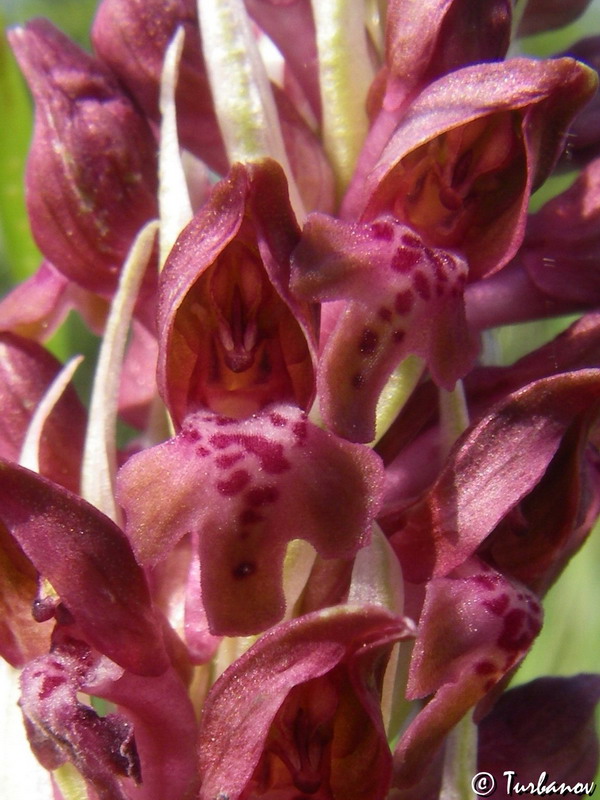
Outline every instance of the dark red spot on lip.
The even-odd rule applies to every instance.
[[[374,237],[381,240],[392,241],[394,234],[394,229],[391,223],[383,221],[375,221],[371,226],[371,231]]]
[[[288,424],[286,418],[282,415],[276,412],[269,413],[269,418],[272,424],[276,427],[284,427]]]
[[[363,375],[361,373],[357,373],[351,377],[351,386],[356,389],[360,389],[364,384],[365,380]]]
[[[414,295],[410,289],[396,293],[394,301],[394,308],[398,314],[406,314],[410,312],[414,303]]]
[[[421,298],[427,302],[431,296],[431,290],[428,279],[424,273],[417,269],[413,274],[412,278],[415,289]]]
[[[359,352],[364,355],[370,355],[376,351],[379,341],[379,335],[371,329],[365,328],[362,333],[359,344]]]
[[[212,451],[209,449],[201,445],[200,445],[195,449],[195,453],[199,456],[202,457],[206,457],[210,455]]]
[[[243,459],[244,455],[243,453],[238,451],[239,452],[225,454],[221,454],[216,457],[215,461],[218,467],[223,468],[229,468],[242,459]]]
[[[44,700],[57,688],[65,683],[66,681],[65,677],[61,676],[48,676],[43,679],[42,685],[38,696],[40,700]]]
[[[393,339],[396,344],[400,344],[404,341],[405,337],[406,334],[404,330],[400,329],[395,329],[397,330],[394,330],[392,335]]]
[[[257,568],[256,564],[254,562],[246,561],[242,561],[232,570],[232,574],[234,578],[239,580],[244,579],[251,576],[256,572]]]
[[[274,503],[279,497],[279,490],[274,486],[268,486],[257,487],[250,490],[246,493],[245,498],[249,506],[256,508],[267,504]]]
[[[290,464],[284,455],[284,450],[282,445],[276,442],[272,442],[261,436],[240,436],[242,444],[246,450],[259,458],[263,470],[270,474],[279,474],[289,469]]]
[[[390,262],[390,267],[393,271],[403,273],[409,273],[421,259],[421,255],[418,251],[401,247],[396,250]]]
[[[510,603],[510,597],[506,594],[502,594],[497,597],[484,601],[483,606],[497,616],[502,616],[507,609]]]
[[[295,437],[299,443],[304,441],[307,437],[308,433],[308,428],[307,424],[305,420],[302,420],[294,423],[292,430]]]
[[[378,311],[378,315],[380,319],[386,322],[391,321],[392,317],[392,309],[385,307],[381,307]]]
[[[241,525],[245,526],[255,524],[263,520],[263,518],[258,512],[251,508],[246,508],[239,516],[239,520]]]
[[[238,470],[226,479],[218,482],[217,483],[217,488],[220,493],[225,496],[234,496],[240,493],[247,486],[250,481],[250,474],[245,470]]]
[[[423,245],[420,239],[414,234],[408,233],[404,233],[401,238],[401,242],[408,247],[412,247],[422,249]]]

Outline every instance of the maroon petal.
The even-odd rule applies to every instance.
[[[114,523],[85,501],[34,473],[2,460],[0,464],[0,518],[40,574],[48,580],[91,644],[119,664],[136,673],[157,675],[165,670],[168,662],[163,645],[160,623],[152,607],[144,574],[135,560],[125,536]]]
[[[270,403],[292,401],[305,409],[311,403],[314,392],[315,327],[312,308],[294,298],[289,291],[289,258],[301,235],[289,203],[285,178],[277,162],[267,160],[258,164],[234,166],[229,177],[214,188],[209,201],[179,236],[161,275],[158,384],[177,426],[188,413],[205,407],[229,416],[245,417]]]
[[[261,631],[281,619],[285,608],[281,580],[283,559],[288,541],[299,538],[309,541],[324,558],[350,558],[368,540],[381,489],[382,474],[379,459],[370,449],[340,440],[308,422],[299,408],[274,404],[259,415],[239,421],[202,413],[188,417],[176,438],[131,457],[118,474],[118,498],[126,513],[127,533],[142,564],[153,565],[164,559],[185,533],[198,532],[203,600],[213,634],[244,635]]]
[[[519,25],[518,32],[519,36],[528,36],[565,26],[573,22],[582,15],[590,4],[591,0],[530,0],[527,4]]]
[[[512,689],[503,695],[490,713],[479,725],[479,749],[478,768],[495,776],[497,787],[494,797],[503,800],[515,795],[514,783],[539,785],[540,777],[545,774],[542,784],[547,790],[551,781],[556,783],[556,794],[567,796],[590,796],[593,792],[599,753],[594,711],[600,697],[600,675],[581,675],[572,677],[545,677]],[[512,772],[512,791],[507,779],[507,771]],[[559,790],[562,782],[572,789]],[[590,785],[587,792],[582,785],[586,782]]]
[[[270,631],[228,669],[211,690],[204,706],[201,722],[199,754],[203,779],[200,800],[224,797],[232,800],[272,790],[278,797],[314,796],[319,797],[343,797],[349,800],[383,800],[391,777],[391,758],[380,715],[379,706],[382,676],[392,643],[412,635],[407,621],[376,607],[341,606],[295,619]]]
[[[545,204],[539,212],[530,218],[525,241],[519,257],[529,277],[546,298],[575,303],[585,308],[597,306],[600,301],[600,271],[598,264],[600,253],[600,159],[596,159],[585,168],[570,188]]]
[[[99,57],[116,74],[150,119],[157,123],[160,119],[159,96],[162,66],[166,50],[178,27],[182,26],[186,33],[176,94],[179,133],[182,143],[219,174],[227,172],[228,162],[214,109],[210,87],[203,58],[195,0],[101,0],[92,29],[92,42]]]
[[[539,483],[571,423],[579,416],[597,407],[600,400],[600,371],[582,370],[540,380],[510,395],[485,414],[457,443],[435,483],[420,502],[407,512],[392,540],[408,580],[421,582],[433,574],[443,575],[471,555],[508,512]]]
[[[34,410],[60,371],[62,365],[37,342],[8,333],[0,333],[0,403],[3,412],[0,418],[0,457],[17,462]],[[48,417],[44,426],[39,449],[40,470],[43,475],[73,491],[78,491],[83,447],[87,419],[85,410],[74,389],[71,385],[63,394]]]
[[[45,20],[36,20],[9,33],[10,42],[32,91],[36,106],[35,131],[27,166],[27,203],[34,237],[43,254],[61,273],[90,291],[111,294],[116,288],[119,271],[134,238],[144,223],[157,215],[157,176],[155,139],[144,118],[124,93],[111,73]],[[146,290],[151,291],[152,280],[149,272]]]
[[[369,220],[390,211],[399,219],[419,231],[429,245],[458,250],[468,259],[471,275],[477,278],[501,268],[515,254],[523,237],[529,194],[547,177],[563,147],[566,129],[576,112],[595,93],[597,74],[570,58],[545,61],[514,59],[504,62],[484,63],[459,69],[435,81],[418,96],[399,125],[358,195],[346,199],[346,214]]]

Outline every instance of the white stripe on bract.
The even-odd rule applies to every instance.
[[[159,223],[155,220],[146,225],[137,236],[130,250],[122,271],[118,288],[113,300],[100,350],[92,391],[84,452],[81,485],[83,497],[114,521],[120,523],[120,513],[114,497],[114,483],[116,471],[116,424],[120,378],[129,326],[137,296],[152,250]]]
[[[300,223],[304,220],[305,212],[287,157],[278,114],[268,78],[243,0],[198,0],[198,14],[202,39],[205,44],[203,52],[217,116],[230,162],[250,162],[269,157],[279,162],[287,177],[291,205]]]
[[[39,402],[30,421],[18,460],[20,465],[35,472],[39,472],[39,454],[40,442],[44,426],[48,418],[69,384],[77,368],[84,359],[82,354],[74,357],[65,365],[52,382]]]
[[[166,52],[162,70],[160,94],[160,109],[162,117],[160,133],[159,167],[160,249],[160,269],[164,264],[167,257],[180,232],[192,218],[193,214],[184,168],[182,163],[177,126],[175,96],[180,63],[184,42],[184,29],[179,27]]]

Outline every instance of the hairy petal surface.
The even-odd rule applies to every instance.
[[[126,512],[126,532],[141,563],[150,567],[164,559],[185,533],[199,533],[202,596],[213,634],[244,635],[258,632],[280,620],[285,610],[281,578],[286,546],[293,539],[305,539],[325,558],[351,557],[369,539],[372,521],[378,509],[383,473],[378,457],[366,447],[347,443],[311,424],[299,409],[284,405],[273,405],[251,418],[237,420],[200,412],[188,417],[176,438],[131,457],[118,474],[118,500]]]
[[[78,700],[77,693],[83,689],[88,671],[94,668],[94,658],[86,644],[72,640],[58,645],[52,652],[29,663],[23,671],[21,678],[22,695],[19,703],[23,713],[30,743],[35,754],[44,767],[52,770],[69,760],[93,786],[101,800],[126,800],[128,795],[121,783],[121,778],[132,778],[138,784],[141,780],[140,765],[132,728],[123,716],[114,713],[100,718],[94,709]]]
[[[318,389],[321,411],[326,422],[335,432],[353,441],[371,442],[375,435],[375,414],[379,395],[393,371],[411,353],[425,360],[437,384],[449,389],[467,372],[477,352],[477,344],[469,335],[464,314],[463,289],[467,274],[466,264],[458,257],[426,245],[418,235],[389,216],[381,217],[369,224],[347,223],[317,213],[309,218],[300,243],[293,255],[293,289],[308,299],[321,301],[346,300],[344,308],[324,348],[318,371]]]

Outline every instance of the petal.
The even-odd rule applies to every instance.
[[[48,580],[91,644],[121,665],[141,674],[161,674],[167,665],[160,624],[152,607],[144,574],[136,562],[125,537],[118,527],[96,509],[81,499],[34,473],[2,460],[0,464],[0,518],[40,574]]]
[[[134,237],[143,224],[157,215],[156,194],[156,146],[154,137],[145,120],[121,89],[110,72],[45,20],[36,20],[9,33],[10,42],[33,93],[36,105],[36,123],[27,168],[27,202],[33,233],[43,255],[64,275],[90,291],[109,294],[115,289],[119,270]],[[151,291],[152,277],[149,272],[147,290]]]
[[[420,779],[427,765],[446,735],[462,718],[527,652],[541,625],[541,609],[534,595],[517,583],[509,580],[475,558],[444,578],[435,578],[428,583],[409,675],[408,696],[413,698],[435,693],[403,734],[395,752],[395,780],[398,786],[408,786]]]
[[[37,659],[26,666],[21,677],[22,692],[20,705],[23,712],[31,746],[43,766],[52,771],[69,759],[93,786],[101,800],[126,800],[127,796],[120,778],[132,778],[138,783],[141,779],[139,760],[131,726],[121,715],[113,714],[101,717],[90,707],[82,704],[77,698],[77,692],[83,688],[86,671],[91,667],[91,655],[88,646],[73,641],[68,645],[59,646],[51,653]]]
[[[577,110],[592,96],[598,79],[593,71],[569,58],[549,61],[514,59],[505,62],[480,64],[459,69],[437,80],[419,95],[396,130],[362,189],[363,207],[346,209],[346,214],[359,213],[368,221],[387,211],[418,230],[430,245],[458,250],[467,257],[472,277],[480,277],[501,268],[515,253],[522,240],[530,192],[547,177],[564,145],[564,132]]]
[[[367,448],[342,441],[311,424],[299,409],[277,404],[248,419],[238,421],[204,413],[189,416],[177,438],[131,457],[118,474],[118,499],[125,512],[127,534],[141,563],[152,566],[162,560],[187,532],[199,532],[202,594],[213,634],[246,635],[260,631],[280,620],[283,614],[282,567],[287,543],[298,538],[308,541],[325,558],[350,558],[368,540],[381,489],[382,473],[378,457]]]
[[[296,619],[272,629],[226,671],[210,692],[203,710],[200,734],[200,769],[203,776],[201,800],[223,796],[235,800],[247,789],[262,782],[264,763],[280,752],[289,765],[287,775],[280,776],[289,791],[316,792],[321,782],[327,781],[334,796],[374,800],[385,797],[390,775],[390,756],[377,703],[381,689],[380,681],[391,643],[411,635],[411,628],[404,619],[376,607],[340,606]],[[359,717],[362,729],[352,730],[352,712]],[[292,766],[294,758],[299,758],[305,769]],[[318,763],[317,773],[310,772],[308,765]],[[302,747],[307,748],[305,761],[301,755]],[[332,759],[330,765],[318,760],[328,758]]]
[[[369,224],[342,222],[316,213],[309,218],[300,243],[293,255],[293,289],[303,297],[324,302],[343,299],[347,301],[325,346],[318,372],[318,389],[321,411],[328,425],[337,433],[353,441],[371,442],[375,435],[375,414],[379,395],[396,367],[410,354],[418,355],[427,363],[435,381],[449,390],[468,370],[476,354],[477,346],[467,331],[462,294],[467,272],[466,263],[452,254],[428,247],[411,229],[398,223],[390,216],[381,217]]]
[[[22,666],[28,661],[48,651],[53,624],[49,621],[39,622],[33,618],[32,609],[38,594],[38,575],[35,569],[2,524],[0,524],[0,653],[4,659],[14,666]]]
[[[568,427],[577,417],[597,407],[600,396],[600,373],[596,370],[582,370],[537,381],[507,397],[483,416],[457,443],[435,483],[420,502],[406,512],[404,521],[392,538],[392,543],[400,559],[406,579],[420,583],[433,574],[442,575],[456,566],[475,551],[503,517],[540,482]]]
[[[9,333],[0,333],[0,402],[3,412],[0,421],[0,457],[15,461],[19,459],[22,446],[35,409],[62,368],[60,363],[38,343]],[[73,491],[78,489],[86,421],[86,412],[74,389],[71,385],[63,394],[44,424],[39,456],[41,473],[47,477]]]
[[[538,289],[547,297],[570,301],[584,307],[595,307],[600,300],[600,271],[597,266],[600,247],[599,223],[600,219],[600,159],[596,159],[585,168],[570,188],[545,204],[540,211],[529,220],[526,238],[522,250],[519,255],[529,277]]]
[[[548,774],[547,784],[554,780],[558,786],[563,782],[574,788],[587,781],[593,786],[598,759],[598,738],[594,721],[594,710],[600,698],[600,675],[581,675],[570,677],[545,677],[511,689],[502,696],[489,715],[482,720],[479,726],[479,750],[478,769],[490,772],[497,780],[498,789],[494,796],[501,800],[506,800],[513,792],[507,792],[507,769],[514,772],[513,780],[526,785],[532,781],[536,787],[542,773]],[[572,796],[593,794],[581,787],[580,791],[575,790]],[[565,795],[564,790],[555,793]]]
[[[182,26],[185,32],[185,40],[176,98],[179,131],[183,146],[189,149],[218,173],[222,174],[227,171],[228,164],[215,113],[203,56],[195,0],[169,0],[168,4],[160,0],[102,0],[98,8],[92,31],[92,42],[98,55],[120,79],[151,120],[159,122],[159,91],[161,71],[166,50],[178,27]]]
[[[295,401],[305,409],[313,397],[314,320],[312,308],[295,300],[289,290],[289,258],[300,234],[289,203],[284,175],[277,163],[267,160],[259,164],[234,166],[229,177],[214,188],[210,200],[181,234],[162,272],[159,317],[159,388],[178,426],[188,412],[206,407],[229,416],[245,416],[274,401]]]

